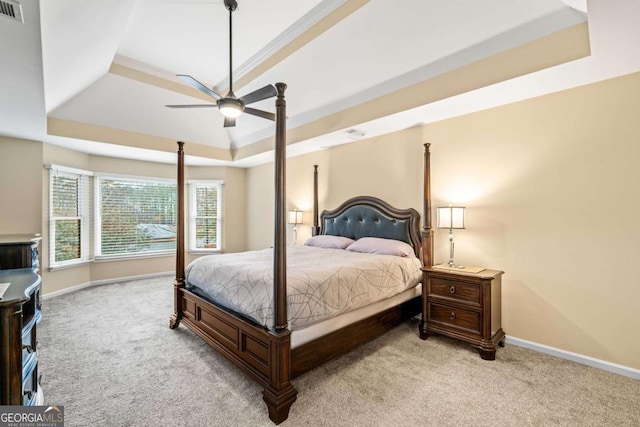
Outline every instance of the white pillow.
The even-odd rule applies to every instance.
[[[305,242],[305,245],[323,248],[328,248],[345,249],[354,242],[354,240],[346,237],[341,236],[325,235],[318,235],[310,238]]]
[[[371,253],[387,255],[393,255],[403,257],[415,257],[415,253],[412,247],[406,243],[397,240],[371,237],[364,237],[359,239],[345,249],[350,251],[366,253]]]

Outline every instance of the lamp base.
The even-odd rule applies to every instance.
[[[475,274],[481,272],[485,270],[485,268],[469,266],[455,265],[451,266],[448,264],[442,264],[438,265],[434,265],[433,268],[435,269],[455,271],[464,272]]]

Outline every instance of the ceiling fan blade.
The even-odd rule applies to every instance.
[[[188,84],[210,96],[217,100],[218,99],[222,98],[221,96],[198,81],[194,78],[188,75],[182,75],[178,74],[180,75],[175,75],[179,78],[184,82]]]
[[[217,109],[217,104],[191,104],[187,105],[165,105],[165,107],[172,108],[209,108],[216,107]]]
[[[272,85],[267,85],[263,87],[244,96],[239,99],[246,105],[260,101],[277,95],[277,89]]]
[[[274,113],[248,107],[245,107],[244,110],[245,113],[264,118],[270,120],[275,121],[276,117]]]
[[[236,121],[234,117],[225,117],[224,122],[224,127],[235,127],[235,123]]]

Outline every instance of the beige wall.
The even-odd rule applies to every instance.
[[[288,207],[305,207],[312,190],[312,163],[320,164],[320,209],[333,208],[344,199],[361,193],[380,197],[399,207],[412,207],[422,211],[422,143],[431,142],[433,206],[460,203],[467,207],[465,230],[456,231],[456,260],[461,263],[505,270],[503,282],[503,325],[507,335],[634,368],[640,370],[640,340],[635,339],[640,321],[640,280],[633,268],[640,257],[640,227],[636,226],[640,213],[640,125],[640,73],[509,105],[295,158],[288,159]],[[273,240],[272,165],[264,165],[247,171],[248,249],[267,247]],[[436,262],[446,262],[448,255],[446,230],[436,230]],[[303,228],[308,233],[311,215]]]
[[[39,178],[42,166],[43,146],[40,142],[14,138],[0,137],[0,234],[41,233],[41,205],[42,184]]]
[[[134,259],[101,261],[73,267],[49,271],[48,250],[48,171],[41,168],[43,164],[55,164],[92,171],[96,173],[107,173],[159,178],[176,179],[176,165],[121,159],[90,155],[62,148],[54,145],[44,144],[44,154],[39,162],[39,171],[45,191],[40,191],[42,204],[41,225],[44,238],[42,243],[43,275],[43,293],[45,294],[78,285],[106,280],[175,271],[175,255]],[[245,169],[221,167],[187,167],[185,171],[185,179],[214,180],[223,180],[225,184],[225,195],[223,233],[223,246],[226,253],[245,250],[245,200],[244,196],[245,176]],[[186,253],[186,263],[198,256]]]
[[[253,250],[266,248],[273,245],[274,237],[273,219],[274,215],[274,167],[272,163],[248,169],[246,176],[246,192],[248,217],[247,230],[247,249]],[[319,164],[319,196],[321,209],[325,206],[328,184],[328,175],[323,168],[327,169],[329,162],[329,151],[322,151],[311,155],[302,156],[288,159],[287,170],[286,190],[288,195],[287,210],[299,209],[304,211],[303,218],[305,224],[298,227],[298,242],[303,243],[311,234],[313,195],[313,164]],[[293,244],[293,227],[287,224],[288,242]]]
[[[267,248],[273,244],[273,233],[274,191],[273,178],[274,168],[273,164],[269,164],[247,169],[247,188],[246,192],[247,214],[247,250],[253,250]],[[309,156],[305,156],[292,159],[289,163],[289,167]],[[288,189],[290,192],[291,180],[287,179]]]

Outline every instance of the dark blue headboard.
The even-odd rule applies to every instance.
[[[397,209],[380,199],[370,196],[360,196],[348,200],[334,210],[326,210],[321,213],[321,234],[343,236],[356,240],[362,237],[375,237],[399,240],[408,243],[414,250],[415,254],[419,257],[421,249],[419,228],[420,216],[418,212],[412,208],[406,209]]]

